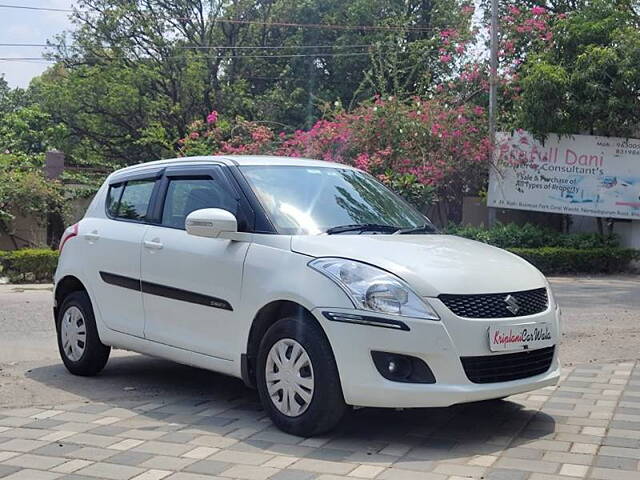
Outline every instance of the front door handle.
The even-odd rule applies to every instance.
[[[144,247],[150,249],[155,250],[159,250],[163,248],[163,244],[158,240],[160,239],[153,239],[155,240],[148,241],[144,241]]]

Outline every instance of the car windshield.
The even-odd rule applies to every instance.
[[[292,166],[241,166],[241,170],[278,231],[283,234],[302,234],[341,233],[391,233],[400,229],[419,229],[425,225],[428,232],[436,231],[427,218],[368,174],[348,168]]]

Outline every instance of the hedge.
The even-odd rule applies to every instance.
[[[595,249],[605,247],[619,247],[619,237],[614,234],[606,236],[602,236],[597,233],[563,233],[544,227],[529,224],[519,225],[510,222],[509,224],[498,224],[489,228],[469,226],[450,225],[445,229],[447,233],[475,240],[502,248],[531,248],[564,247],[572,249]]]
[[[46,249],[24,249],[12,251],[0,251],[0,276],[6,276],[11,283],[46,282],[51,282],[58,262],[58,251]]]
[[[594,233],[563,233],[544,227],[529,224],[519,225],[511,223],[509,224],[498,224],[489,228],[469,226],[450,225],[445,229],[446,233],[471,239],[506,249],[524,258],[546,274],[577,273],[612,273],[626,271],[633,260],[639,260],[640,251],[619,247],[619,237],[615,234],[604,236]]]
[[[627,270],[631,261],[640,259],[640,251],[628,248],[608,247],[581,249],[558,247],[545,247],[543,248],[508,248],[511,252],[525,259],[546,274],[581,273],[613,273]]]

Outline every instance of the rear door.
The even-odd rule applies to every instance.
[[[141,259],[142,287],[145,316],[145,337],[153,341],[224,359],[232,359],[235,348],[229,337],[233,330],[234,314],[240,300],[243,266],[249,243],[223,239],[197,237],[187,234],[184,228],[186,215],[200,208],[222,208],[236,215],[240,230],[246,228],[247,220],[238,191],[226,176],[222,166],[211,165],[206,167],[175,167],[166,171],[160,190],[159,214],[160,224],[149,226],[144,235]]]
[[[157,189],[159,172],[148,172],[141,175],[120,179],[109,186],[106,203],[106,218],[87,218],[86,232],[83,236],[87,244],[87,268],[93,279],[95,300],[106,325],[116,331],[142,337],[144,333],[144,315],[140,287],[140,260],[142,240],[146,229],[153,197]]]

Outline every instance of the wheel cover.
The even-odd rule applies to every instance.
[[[78,361],[82,356],[86,347],[86,323],[83,315],[80,309],[75,306],[71,306],[64,312],[61,323],[61,340],[63,352],[68,359],[72,361]]]
[[[291,417],[299,416],[306,411],[312,400],[314,392],[314,373],[310,358],[305,349],[295,340],[287,338],[277,341],[271,348],[266,359],[265,376],[267,390],[272,403],[282,414]]]

